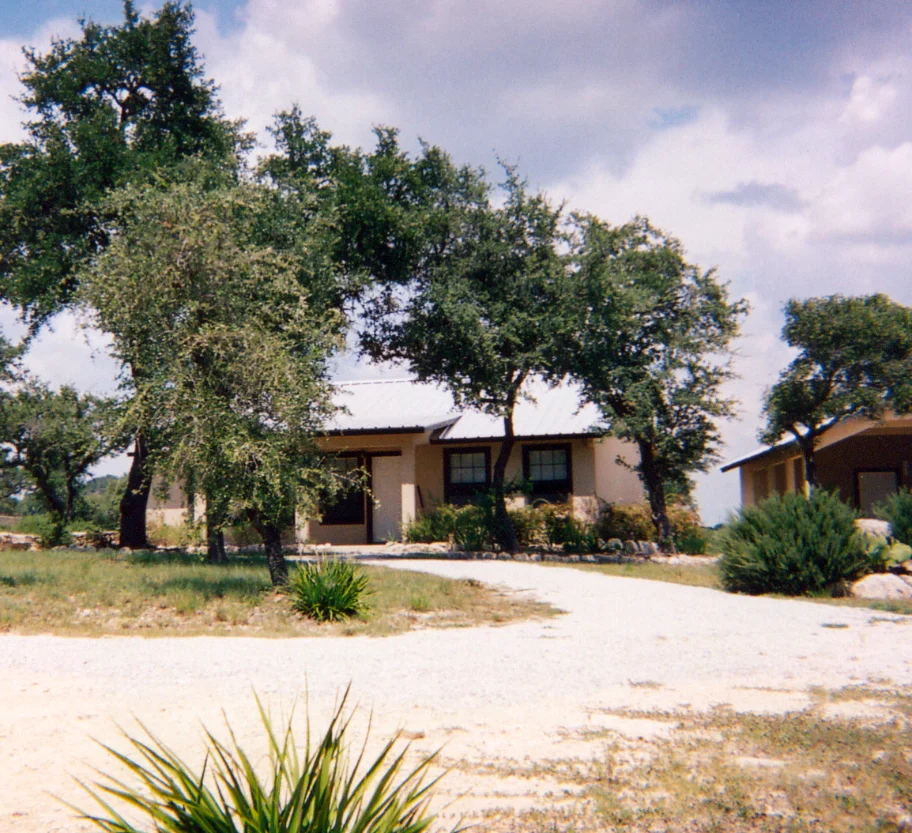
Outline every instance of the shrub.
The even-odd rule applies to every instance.
[[[63,520],[49,514],[29,515],[23,516],[16,524],[16,532],[36,536],[40,547],[47,548],[58,546],[66,546],[72,543],[72,538]]]
[[[370,593],[368,577],[350,562],[332,558],[304,564],[289,576],[287,587],[292,599],[292,605],[295,610],[320,622],[343,620],[363,612],[366,606],[366,596]]]
[[[608,504],[603,508],[598,521],[598,535],[605,540],[616,538],[622,540],[647,541],[656,541],[657,536],[649,504],[645,501],[633,504]],[[708,532],[702,527],[698,513],[688,506],[674,502],[667,507],[668,516],[674,533],[676,546],[682,552],[693,554],[704,554],[710,537]]]
[[[229,727],[230,741],[225,744],[206,731],[207,755],[201,771],[192,768],[146,729],[144,738],[125,737],[132,748],[130,754],[104,747],[136,781],[135,787],[114,776],[103,775],[103,781],[84,787],[103,809],[101,816],[80,810],[80,816],[109,833],[188,833],[195,831],[214,833],[301,833],[422,833],[435,821],[427,808],[434,781],[424,783],[434,756],[422,759],[412,771],[404,770],[404,752],[394,754],[397,738],[385,744],[370,766],[358,767],[366,754],[366,740],[353,769],[348,762],[346,733],[352,717],[344,715],[344,697],[320,743],[311,749],[309,726],[302,755],[293,736],[291,721],[282,733],[276,732],[258,700],[258,704],[269,748],[268,766],[261,766],[258,756],[246,753]],[[121,801],[146,820],[142,827],[133,826],[111,804],[112,799]]]
[[[513,523],[521,547],[527,547],[539,545],[545,542],[544,517],[543,507],[537,506],[523,506],[509,510],[509,515]]]
[[[403,540],[409,543],[427,543],[447,541],[455,534],[457,508],[449,504],[439,504],[405,525],[402,532]]]
[[[426,543],[452,540],[465,551],[477,551],[492,548],[494,538],[494,525],[492,507],[483,497],[475,504],[459,507],[448,504],[440,504],[403,527],[403,539],[410,543]]]
[[[875,516],[889,522],[891,526],[892,537],[903,544],[912,545],[912,491],[904,488],[897,493],[891,496],[882,504],[875,507]]]
[[[834,594],[842,592],[846,583],[867,570],[868,560],[862,539],[854,525],[857,514],[833,493],[817,489],[809,499],[797,493],[771,497],[754,507],[745,507],[730,523],[720,538],[722,554],[719,564],[720,579],[727,590],[754,594],[771,592],[796,595],[828,591]]]

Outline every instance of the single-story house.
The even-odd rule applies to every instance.
[[[399,539],[403,525],[441,502],[463,503],[490,486],[493,466],[504,435],[503,419],[455,407],[452,396],[442,387],[406,379],[387,379],[337,383],[334,400],[340,409],[318,442],[324,450],[338,454],[336,466],[367,470],[369,491],[353,491],[325,510],[320,521],[301,519],[297,539],[330,544],[365,544]],[[597,408],[581,404],[576,389],[565,385],[552,388],[539,381],[528,382],[514,415],[516,441],[506,469],[507,478],[531,481],[531,500],[571,501],[577,514],[594,519],[603,503],[633,503],[644,499],[638,475],[618,460],[636,464],[636,448],[604,433]],[[148,516],[159,523],[180,523],[186,516],[186,500],[176,486],[166,497],[152,492]]]
[[[898,416],[889,412],[880,419],[851,418],[837,424],[824,433],[818,441],[815,456],[819,481],[823,487],[837,490],[842,500],[857,508],[865,516],[872,516],[872,507],[903,487],[912,488],[912,415]],[[736,469],[740,471],[741,505],[752,506],[774,493],[801,491],[805,488],[804,460],[796,439],[790,439],[727,463],[721,470],[725,472]]]
[[[442,387],[406,379],[339,382],[335,402],[342,408],[319,443],[325,450],[339,453],[339,465],[368,470],[372,500],[363,493],[351,493],[325,512],[320,521],[304,521],[298,537],[320,543],[357,544],[398,539],[403,525],[440,502],[461,503],[490,486],[492,470],[504,433],[503,420],[454,406],[453,397]],[[576,389],[565,385],[551,388],[540,381],[528,382],[514,413],[515,446],[507,465],[507,479],[523,478],[532,484],[531,500],[570,501],[579,515],[593,517],[604,502],[629,503],[642,500],[643,490],[637,474],[617,461],[637,462],[636,448],[604,434],[597,409],[590,405],[581,406]]]

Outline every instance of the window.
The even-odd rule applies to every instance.
[[[327,525],[359,525],[365,523],[365,491],[360,485],[350,488],[337,496],[335,502],[324,510],[322,524]],[[363,466],[363,462],[360,456],[353,454],[339,457],[332,461],[333,468],[340,474],[353,476],[356,471]]]
[[[469,449],[446,449],[444,455],[444,495],[446,502],[461,505],[469,502],[475,494],[488,488],[490,484],[490,451],[486,448],[473,448]]]
[[[566,501],[572,493],[571,450],[570,444],[523,447],[523,474],[525,479],[530,482],[533,498],[557,502]]]

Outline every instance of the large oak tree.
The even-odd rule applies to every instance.
[[[149,18],[140,17],[131,0],[124,0],[124,23],[110,27],[83,20],[80,37],[56,40],[46,54],[27,48],[21,101],[28,113],[25,141],[0,145],[0,299],[16,307],[33,331],[74,301],[80,269],[110,243],[111,222],[102,205],[111,191],[201,156],[234,168],[249,139],[222,115],[213,83],[204,77],[201,59],[192,43],[193,15],[189,5],[168,1]],[[146,465],[150,442],[137,433],[127,491],[121,505],[121,544],[128,546],[146,546],[145,514],[150,478]]]
[[[644,484],[659,541],[665,549],[674,550],[674,537],[667,510],[670,495],[689,496],[691,473],[705,470],[714,459],[720,441],[716,420],[733,414],[733,401],[722,394],[722,384],[732,377],[728,362],[728,352],[747,308],[744,301],[732,301],[712,270],[704,271],[686,261],[681,243],[640,218],[617,228],[589,215],[576,216],[566,288],[561,295],[565,311],[559,319],[564,329],[554,364],[582,386],[585,398],[599,407],[613,435],[636,444],[640,456],[635,468]]]

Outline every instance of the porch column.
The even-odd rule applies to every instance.
[[[416,459],[415,448],[413,440],[409,439],[403,444],[401,456],[401,521],[404,526],[414,520],[416,516]]]

